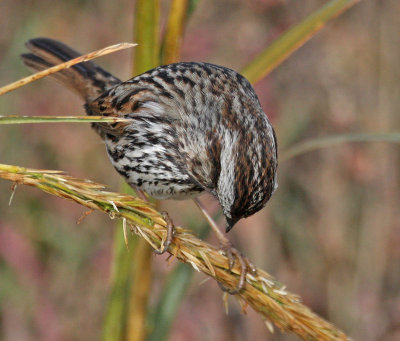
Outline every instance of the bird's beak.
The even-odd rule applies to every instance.
[[[226,217],[226,233],[228,233],[233,227],[239,219],[240,218],[238,218],[234,216],[232,217]]]

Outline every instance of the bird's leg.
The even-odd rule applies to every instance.
[[[144,201],[148,202],[149,201],[147,197],[146,196],[144,191],[140,189],[135,186],[134,189],[134,190],[138,196],[138,197]]]
[[[167,212],[163,211],[162,213],[163,217],[167,224],[166,229],[167,227],[167,235],[165,241],[163,245],[159,250],[155,249],[153,250],[155,254],[161,255],[165,253],[168,249],[172,241],[173,235],[174,237],[175,229],[173,223]],[[145,192],[140,189],[136,187],[134,189],[138,195],[138,197],[147,202],[149,201],[145,194]]]
[[[233,247],[232,243],[225,237],[218,227],[216,223],[208,213],[200,201],[196,197],[194,200],[197,205],[198,206],[217,236],[217,237],[221,244],[221,248],[226,254],[229,260],[229,269],[231,270],[233,267],[235,262],[235,258],[237,258],[240,264],[240,269],[241,269],[239,281],[235,289],[231,289],[227,288],[218,282],[218,284],[222,290],[229,293],[233,295],[237,294],[244,288],[245,284],[245,279],[249,269],[251,272],[255,272],[255,268],[237,249]]]

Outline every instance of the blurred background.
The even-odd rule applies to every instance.
[[[279,165],[279,187],[265,209],[250,218],[239,222],[228,236],[255,264],[272,274],[292,291],[299,294],[306,304],[357,340],[400,340],[400,145],[378,142],[341,144],[281,161]],[[0,339],[5,341],[22,340],[99,340],[109,287],[111,251],[115,223],[100,213],[93,213],[77,224],[78,220],[85,211],[83,207],[23,186],[17,188],[12,204],[8,206],[11,183],[0,179]],[[400,2],[396,0],[365,0],[340,16],[255,87],[263,107],[275,126],[282,156],[287,148],[301,141],[329,135],[359,132],[384,132],[400,130],[400,40]],[[30,74],[19,59],[27,39],[43,36],[61,40],[83,53],[122,41],[132,41],[134,1],[80,0],[59,1],[41,0],[1,0],[0,5],[0,86]],[[181,58],[186,61],[206,61],[239,70],[285,30],[325,3],[321,0],[200,0],[187,25]],[[88,124],[0,125],[0,162],[34,168],[57,169],[105,184],[114,192],[120,188],[121,179],[109,163],[103,145]],[[214,280],[204,282],[205,275],[195,274],[173,326],[169,340],[295,340],[294,335],[270,334],[260,317],[249,309],[244,316],[236,300],[230,298],[230,313],[225,315],[220,290]],[[1,115],[83,115],[82,103],[76,96],[54,82],[40,80],[0,98]],[[191,201],[168,201],[162,203],[177,224],[192,225],[204,219]],[[131,51],[122,51],[97,60],[99,64],[123,80],[131,77]],[[157,294],[175,263],[168,264],[163,257],[154,257],[154,278],[151,303],[157,302]],[[223,222],[216,201],[205,195],[203,202]],[[167,13],[168,1],[162,1],[162,14]],[[211,235],[210,242],[217,243]]]

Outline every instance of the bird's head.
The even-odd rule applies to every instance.
[[[275,135],[271,126],[269,125],[271,133],[265,135],[263,139],[250,139],[247,144],[225,144],[230,146],[221,152],[221,170],[216,191],[216,195],[222,207],[226,220],[226,232],[229,232],[238,221],[242,218],[250,216],[262,209],[266,204],[277,187],[276,170],[277,172],[277,147]]]

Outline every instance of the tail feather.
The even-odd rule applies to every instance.
[[[52,78],[62,83],[80,96],[87,102],[96,98],[107,89],[120,83],[121,81],[94,63],[90,61],[78,64],[70,68],[58,72],[50,76]],[[32,52],[30,53],[21,55],[24,64],[36,71],[40,71],[53,66],[77,57],[81,54],[62,43],[48,38],[35,38],[27,42],[26,47]]]

